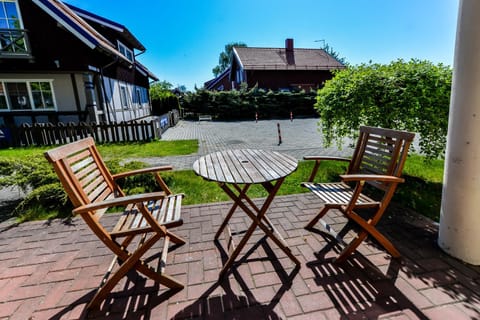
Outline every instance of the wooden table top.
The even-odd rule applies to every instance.
[[[238,149],[234,150],[228,150],[212,153],[204,156],[199,159],[193,164],[193,168],[196,174],[208,180],[227,183],[244,184],[251,184],[260,183],[277,180],[290,174],[297,169],[297,160],[290,156],[277,152],[252,149]]]

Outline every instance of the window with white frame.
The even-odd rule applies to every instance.
[[[6,93],[4,87],[3,83],[1,81],[0,83],[0,110],[3,110],[8,109]]]
[[[52,110],[56,109],[52,81],[38,80],[24,81],[18,80],[0,80],[0,110]]]
[[[133,62],[134,60],[134,55],[132,50],[130,49],[125,45],[119,41],[118,42],[118,48],[119,52],[123,54],[129,61]]]
[[[30,85],[32,96],[33,101],[33,105],[35,109],[53,109],[54,107],[53,100],[53,96],[51,88],[50,83],[46,82],[31,82]]]
[[[19,12],[17,0],[0,0],[0,29],[22,29],[22,24]]]
[[[149,103],[148,94],[148,92],[146,88],[140,86],[136,86],[135,89],[135,102],[142,106]]]
[[[142,105],[141,88],[137,87],[135,90],[135,96],[136,102],[140,108],[144,105]]]
[[[127,87],[123,85],[120,85],[120,95],[121,105],[123,109],[128,109],[129,105],[127,89]]]
[[[23,30],[23,26],[17,0],[0,0],[0,51],[4,53],[13,54],[24,54],[28,52],[27,43],[25,40],[25,33]]]

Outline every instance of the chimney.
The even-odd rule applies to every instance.
[[[287,38],[285,41],[286,63],[287,62],[288,65],[295,65],[294,50],[293,39],[291,38]]]
[[[293,52],[294,45],[293,43],[293,39],[291,38],[287,38],[285,41],[285,48],[287,52]]]

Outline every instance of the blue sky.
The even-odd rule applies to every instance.
[[[166,80],[175,86],[184,85],[190,90],[202,86],[205,81],[213,78],[212,68],[218,64],[218,57],[228,42],[243,42],[252,47],[283,47],[286,38],[293,38],[295,47],[302,48],[317,48],[323,46],[323,40],[352,65],[371,62],[387,63],[400,58],[406,60],[417,58],[453,66],[456,25],[459,0],[252,0],[232,1],[204,0],[148,1],[104,0],[100,1],[82,0],[65,0],[69,3],[124,25],[148,48],[138,59],[162,80]]]

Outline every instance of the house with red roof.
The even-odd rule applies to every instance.
[[[151,115],[148,89],[151,80],[159,80],[136,58],[146,50],[140,41],[123,25],[100,16],[57,0],[0,0],[0,126],[18,126],[24,123],[66,122],[117,122],[141,119]]]
[[[256,86],[263,89],[280,90],[309,90],[321,88],[325,81],[332,78],[332,71],[345,68],[343,64],[328,53],[322,49],[314,49],[294,48],[294,40],[290,38],[285,40],[285,47],[279,48],[239,47],[234,47],[232,61],[230,68],[216,78],[206,83],[205,88],[209,90],[230,90],[232,87],[238,89],[242,83],[246,83],[249,88]]]

